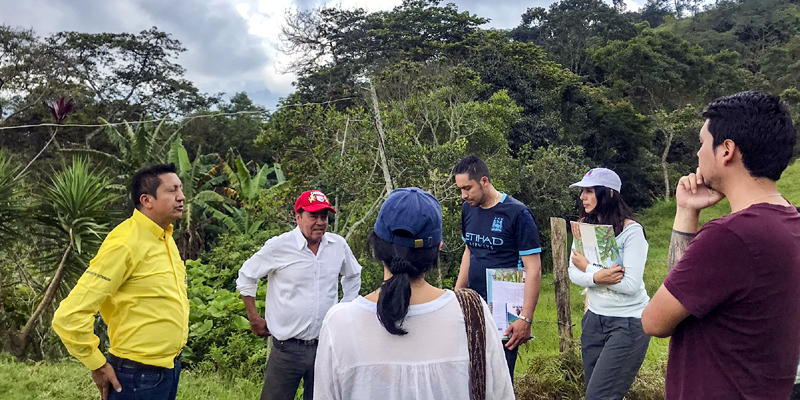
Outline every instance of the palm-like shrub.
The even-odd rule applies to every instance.
[[[36,218],[42,227],[43,235],[48,244],[46,254],[41,258],[42,272],[46,274],[52,273],[52,277],[41,301],[18,336],[13,351],[18,355],[24,354],[28,341],[28,336],[43,312],[58,295],[64,296],[85,270],[119,214],[108,207],[119,199],[117,192],[109,189],[111,181],[101,172],[91,171],[86,160],[77,158],[60,172],[53,172],[51,182],[42,190],[37,207]]]

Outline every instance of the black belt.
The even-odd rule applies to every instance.
[[[157,370],[170,369],[162,367],[155,366],[127,359],[118,357],[110,353],[109,352],[107,359],[109,364],[116,368],[142,369],[145,370]],[[173,359],[174,363],[177,363],[179,361],[182,351]]]
[[[305,340],[301,339],[292,338],[285,340],[276,340],[282,344],[287,343],[292,343],[305,345],[310,346],[317,345],[318,343],[318,339]]]

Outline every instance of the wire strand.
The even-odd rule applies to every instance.
[[[243,111],[228,113],[219,113],[195,115],[190,115],[177,118],[175,120],[180,122],[184,122],[188,120],[224,116],[251,114],[262,114],[270,112],[274,112],[284,108],[293,107],[297,107],[313,105],[324,105],[347,100],[355,99],[359,97],[347,97],[321,102],[299,103],[281,106],[271,110],[253,111]],[[133,124],[157,122],[172,119],[169,117],[162,117],[162,118],[128,122],[127,121],[102,124],[64,124],[48,123],[25,125],[16,126],[0,127],[0,131],[6,130],[32,128],[39,127],[86,127],[91,128],[98,127],[123,125],[126,123]]]

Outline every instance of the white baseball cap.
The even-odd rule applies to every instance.
[[[579,187],[584,188],[588,187],[601,186],[609,188],[614,190],[620,193],[621,185],[622,185],[621,180],[615,172],[606,168],[594,168],[589,170],[582,180],[571,185],[568,187]]]

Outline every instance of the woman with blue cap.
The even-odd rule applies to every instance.
[[[634,214],[624,201],[620,192],[622,182],[614,171],[604,168],[594,168],[587,173],[581,181],[569,186],[582,188],[580,198],[582,205],[580,222],[612,226],[620,252],[619,264],[608,268],[600,268],[590,264],[586,258],[576,251],[573,241],[573,254],[570,261],[569,275],[572,282],[587,289],[587,309],[582,320],[581,346],[586,386],[586,399],[622,399],[627,393],[645,357],[650,339],[644,332],[641,322],[642,312],[650,299],[646,291],[643,276],[649,246],[642,226],[635,219]]]
[[[369,241],[374,255],[384,265],[384,283],[377,291],[348,303],[341,303],[331,308],[323,321],[315,368],[314,399],[393,400],[434,399],[514,399],[514,393],[500,341],[495,337],[497,329],[487,305],[476,292],[455,292],[434,287],[424,280],[425,273],[437,265],[438,254],[442,241],[442,219],[441,206],[434,196],[419,188],[402,188],[392,192],[382,206]]]

